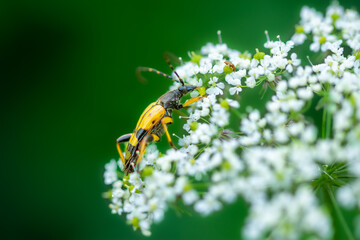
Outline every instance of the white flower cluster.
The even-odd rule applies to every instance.
[[[314,9],[308,7],[304,7],[301,12],[301,22],[296,26],[295,31],[296,32],[292,38],[295,44],[303,44],[306,39],[313,39],[309,49],[316,52],[320,51],[324,52],[328,50],[333,51],[334,48],[338,48],[341,43],[341,40],[345,41],[348,47],[355,51],[360,49],[360,20],[358,12],[354,10],[348,9],[345,12],[343,7],[336,3],[334,3],[328,8],[325,17],[322,13],[318,12]],[[342,49],[338,49],[338,51],[343,51]],[[338,52],[336,53],[340,54],[343,52]]]
[[[191,207],[200,214],[208,215],[241,197],[249,203],[250,209],[248,218],[242,232],[246,239],[302,239],[307,236],[316,239],[327,239],[333,236],[333,219],[340,216],[330,215],[321,199],[317,199],[317,190],[322,189],[326,190],[336,206],[336,199],[343,207],[360,210],[360,53],[360,18],[357,12],[344,9],[336,3],[329,7],[325,16],[305,6],[301,12],[301,20],[291,41],[283,42],[279,38],[271,42],[266,32],[267,40],[264,45],[267,53],[257,50],[253,56],[228,48],[226,44],[206,44],[199,53],[190,53],[190,60],[175,69],[186,83],[200,87],[191,96],[207,96],[200,101],[188,108],[183,128],[185,132],[178,142],[179,150],[169,149],[163,154],[158,151],[155,144],[149,145],[138,171],[123,177],[122,162],[113,160],[105,166],[105,184],[111,185],[111,189],[103,195],[111,199],[110,207],[113,213],[125,214],[128,223],[149,236],[151,224],[162,220],[168,206]],[[300,60],[294,51],[296,45],[304,43],[307,38],[312,39],[310,50],[324,52],[322,61],[314,66],[311,62],[300,66]],[[272,97],[265,103],[266,111],[247,107],[249,103],[241,102],[242,92],[251,91],[262,101],[258,93],[260,88]],[[179,84],[175,83],[170,89],[176,88]]]
[[[244,229],[245,235],[250,239],[265,239],[265,236],[270,236],[271,239],[303,239],[303,233],[312,233],[316,235],[318,239],[327,239],[332,233],[330,221],[317,206],[318,206],[317,200],[311,190],[311,189],[304,187],[299,187],[294,194],[287,192],[282,192],[278,194],[271,199],[266,199],[260,198],[251,206],[249,219]]]

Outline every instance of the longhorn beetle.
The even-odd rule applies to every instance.
[[[144,111],[140,117],[133,133],[126,134],[121,136],[117,139],[117,149],[124,166],[124,170],[125,175],[135,171],[135,167],[140,164],[143,157],[146,146],[153,141],[158,142],[163,134],[165,133],[168,140],[172,148],[176,149],[176,148],[172,141],[166,125],[173,123],[171,115],[174,109],[178,110],[198,101],[205,96],[194,97],[188,100],[183,104],[180,103],[181,97],[198,88],[197,86],[186,85],[172,66],[168,57],[165,54],[164,57],[169,66],[176,75],[178,79],[174,79],[170,76],[155,69],[151,68],[140,67],[136,70],[139,72],[142,71],[153,72],[182,84],[175,90],[169,91],[160,97],[157,101],[150,104]],[[128,142],[125,154],[125,158],[119,144],[123,143]]]

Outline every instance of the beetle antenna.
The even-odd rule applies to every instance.
[[[167,52],[164,53],[164,58],[167,63],[172,70],[178,78],[181,84],[184,86],[184,81],[183,81],[175,70],[170,61],[171,54]]]
[[[179,82],[178,80],[171,77],[171,76],[161,72],[153,68],[143,67],[137,67],[136,70],[136,75],[139,81],[143,83],[145,83],[147,82],[146,78],[143,77],[141,73],[142,72],[153,72],[159,75],[161,75],[165,77],[166,78],[170,79],[174,81]]]

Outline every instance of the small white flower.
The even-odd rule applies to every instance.
[[[226,75],[225,79],[229,84],[234,86],[229,89],[230,94],[232,95],[237,94],[242,91],[241,85],[241,81],[240,78],[234,78],[235,76],[231,74],[227,74],[229,75]]]
[[[223,82],[218,82],[218,78],[216,77],[214,77],[210,79],[209,84],[211,87],[206,90],[207,93],[213,95],[221,95],[223,94],[223,90],[225,86]]]
[[[292,36],[291,40],[297,45],[300,45],[304,43],[307,38],[305,34],[303,33],[296,33]]]
[[[213,72],[219,73],[223,73],[224,72],[223,70],[226,65],[225,62],[221,61],[219,62],[213,66]]]
[[[198,200],[199,198],[199,197],[196,191],[194,190],[189,190],[191,191],[186,191],[182,196],[185,204],[188,205],[192,204]]]
[[[291,56],[291,60],[288,60],[288,64],[286,68],[286,72],[287,71],[290,73],[292,73],[293,69],[293,66],[299,66],[301,62],[301,60],[299,59],[297,59],[297,55],[296,53],[292,53]]]
[[[286,65],[288,64],[288,60],[285,58],[281,56],[274,56],[273,59],[273,65],[277,68],[281,69],[285,69]]]
[[[209,72],[212,67],[211,61],[212,60],[208,58],[204,58],[204,57],[200,59],[199,66],[200,64],[199,68],[199,72],[202,74],[205,74]],[[181,74],[180,76],[182,76]]]
[[[113,158],[110,162],[105,165],[105,170],[104,174],[105,184],[109,185],[110,184],[114,182],[118,179],[116,170],[117,168],[117,164],[115,160]]]
[[[214,197],[208,194],[207,194],[203,200],[199,200],[194,206],[195,211],[199,212],[199,213],[204,215],[208,215],[213,212],[221,209],[222,205],[218,200],[214,199]]]
[[[308,88],[299,88],[297,91],[297,93],[298,97],[302,99],[307,100],[311,99],[313,97],[313,93],[311,89],[312,88],[306,87]]]
[[[229,122],[229,113],[223,108],[218,105],[214,106],[214,108],[215,111],[213,111],[212,116],[210,119],[211,123],[213,123],[221,127],[222,127],[226,126]]]
[[[246,85],[251,88],[254,88],[256,84],[255,78],[252,76],[246,79]]]
[[[226,100],[230,107],[237,108],[241,107],[240,106],[239,102],[228,98]]]
[[[223,55],[217,52],[213,52],[208,55],[209,59],[214,60],[219,60],[219,61],[223,59]]]

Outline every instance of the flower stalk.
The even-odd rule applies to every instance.
[[[348,240],[355,240],[355,239],[349,228],[348,224],[347,224],[339,206],[336,199],[330,186],[327,186],[327,189],[328,195],[330,199],[337,216],[339,221],[341,224],[346,235]]]

